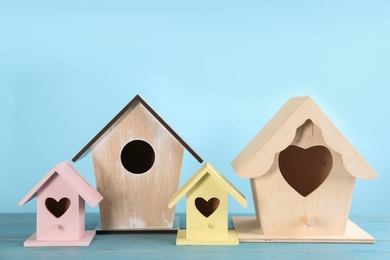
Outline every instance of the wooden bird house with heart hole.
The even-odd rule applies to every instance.
[[[239,237],[240,241],[283,241],[332,242],[369,243],[376,242],[373,238],[348,219],[353,190],[356,178],[365,179],[373,179],[378,175],[347,140],[313,101],[310,97],[296,97],[289,100],[281,109],[265,126],[233,161],[232,165],[239,176],[250,179],[256,213],[255,218],[234,217],[233,222]]]
[[[73,163],[91,150],[97,189],[106,199],[99,205],[101,220],[101,225],[98,229],[113,231],[134,230],[151,230],[170,229],[174,228],[174,210],[166,207],[171,197],[178,189],[182,160],[185,147],[199,162],[203,161],[180,136],[137,94],[73,159]]]
[[[19,203],[20,207],[35,197],[37,197],[37,214],[36,233],[32,235],[29,239],[25,241],[24,246],[28,247],[37,246],[88,246],[91,242],[95,235],[96,231],[85,231],[85,200],[90,206],[95,207],[103,198],[77,171],[69,162],[65,161],[57,165],[51,170],[45,176]]]
[[[178,201],[186,194],[186,230],[179,230],[177,236],[176,245],[238,245],[239,242],[235,230],[228,230],[228,194],[230,194],[244,207],[248,206],[244,196],[225,178],[209,163],[205,163],[173,196],[168,206],[171,208],[175,206]]]

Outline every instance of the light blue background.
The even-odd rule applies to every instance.
[[[234,199],[230,200],[230,212],[254,212],[249,181],[237,176],[230,164],[235,157],[290,97],[300,95],[310,95],[347,138],[381,176],[371,181],[357,180],[350,213],[359,214],[390,214],[387,200],[390,196],[389,156],[390,130],[389,117],[390,105],[388,91],[390,84],[390,1],[351,1],[334,0],[324,1],[167,1],[0,1],[0,174],[0,212],[35,212],[35,201],[21,208],[16,204],[56,163],[70,159],[138,93],[205,159],[210,162],[234,184],[248,198],[249,208],[243,209]],[[182,169],[181,186],[200,166],[196,160],[186,151]],[[74,164],[76,168],[95,186],[91,155]],[[184,199],[177,206],[177,212],[184,212]]]

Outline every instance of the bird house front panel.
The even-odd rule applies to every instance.
[[[275,235],[284,238],[279,241],[295,241],[298,237],[308,239],[315,237],[320,240],[325,237],[340,241],[347,241],[346,234],[354,234],[349,238],[358,239],[365,239],[370,236],[361,235],[359,228],[350,228],[348,217],[354,185],[356,178],[367,179],[377,178],[377,174],[340,132],[309,96],[291,98],[272,118],[233,161],[232,165],[239,176],[250,178],[256,213],[257,223],[248,218],[243,221],[239,220],[234,224],[241,235],[247,227],[256,228],[257,237],[253,241],[267,241]],[[372,241],[371,238],[365,241]]]
[[[184,149],[182,145],[142,104],[137,102],[128,109],[105,133],[92,148],[92,153],[97,186],[98,191],[106,198],[100,204],[101,222],[103,228],[172,228],[174,216],[174,210],[166,207],[172,195],[177,191]]]
[[[331,149],[325,142],[322,136],[321,129],[308,119],[304,124],[297,129],[295,137],[291,144],[277,154],[270,170],[265,174],[259,177],[251,179],[252,187],[254,193],[256,210],[259,217],[260,225],[264,234],[279,235],[343,235],[347,222],[355,179],[345,169],[341,155]]]
[[[37,191],[37,240],[45,240],[49,241],[60,240],[78,240],[84,233],[85,219],[84,215],[85,209],[85,205],[84,201],[69,183],[65,181],[57,174],[53,174],[48,181]]]
[[[187,230],[186,234],[188,239],[207,240],[226,240],[228,235],[228,222],[227,224],[228,216],[227,203],[228,195],[227,191],[223,188],[218,180],[206,173],[199,182],[187,193],[186,213],[187,222],[186,220]]]

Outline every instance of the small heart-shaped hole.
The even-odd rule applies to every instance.
[[[332,156],[328,148],[321,146],[314,146],[307,149],[303,149],[293,145],[291,145],[279,153],[279,168],[283,177],[289,185],[301,195],[305,197],[307,196],[315,190],[323,183],[330,173],[332,166]]]
[[[55,216],[56,218],[60,218],[68,209],[70,207],[71,201],[67,198],[63,197],[65,198],[61,198],[58,202],[54,199],[52,198],[47,198],[45,201],[46,208],[47,208],[49,212]]]
[[[195,205],[198,210],[201,214],[207,218],[215,212],[219,206],[220,202],[220,200],[219,199],[214,197],[210,199],[207,201],[203,198],[201,197],[199,197],[195,199]]]

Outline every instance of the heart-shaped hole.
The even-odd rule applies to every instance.
[[[47,198],[45,201],[46,208],[47,208],[49,212],[55,216],[56,218],[60,218],[68,209],[70,207],[71,201],[67,198],[63,197],[65,198],[61,198],[58,202],[54,199],[52,198]]]
[[[219,206],[220,202],[220,200],[219,199],[214,197],[210,199],[207,201],[203,198],[201,197],[199,197],[195,199],[195,205],[199,212],[207,218],[215,212]]]
[[[307,196],[319,187],[325,180],[331,171],[332,165],[332,156],[329,150],[323,146],[314,146],[307,149],[303,149],[293,145],[291,145],[279,153],[279,168],[283,177],[289,185],[301,195],[305,197]]]

